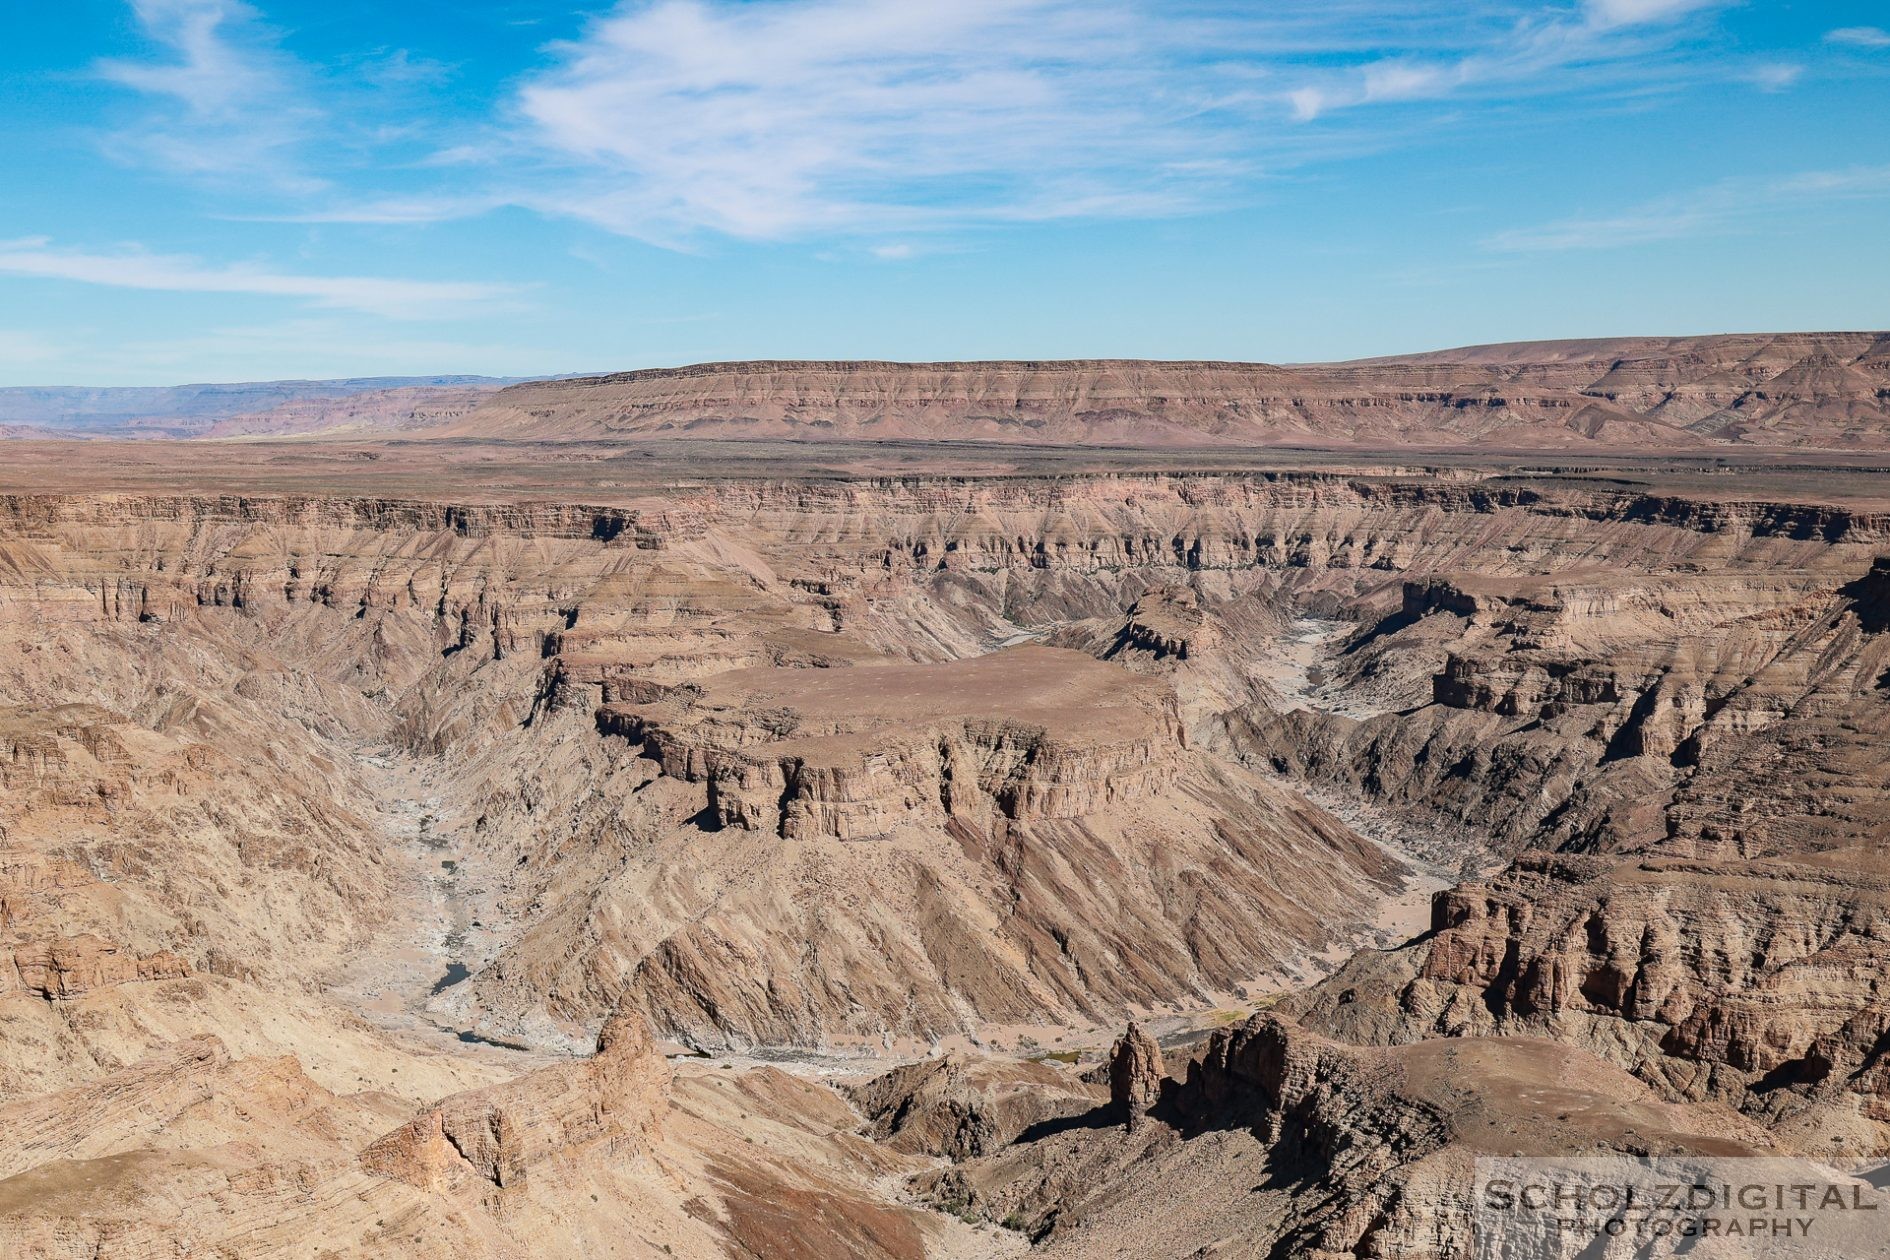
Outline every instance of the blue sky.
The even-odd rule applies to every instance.
[[[115,384],[410,373],[537,374],[738,358],[1200,357],[1295,362],[1549,336],[1890,327],[1890,5],[1700,0],[1142,2],[1136,0],[601,0],[585,6],[534,0],[66,0],[8,5],[0,19],[0,384]]]

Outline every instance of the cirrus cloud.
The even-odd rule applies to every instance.
[[[963,0],[953,5],[915,5],[903,0],[625,0],[570,41],[551,46],[555,65],[523,82],[514,105],[518,124],[496,160],[545,172],[513,199],[546,213],[569,214],[626,234],[673,242],[702,231],[749,239],[909,231],[1018,220],[1169,215],[1249,197],[1269,174],[1349,143],[1329,126],[1312,135],[1299,126],[1359,107],[1641,89],[1648,69],[1673,50],[1682,20],[1728,0],[1582,0],[1574,5],[1490,0],[1414,12],[1363,0],[1284,0],[1244,10],[1186,3],[1158,7],[1140,0]]]
[[[304,194],[321,190],[326,182],[302,171],[293,151],[322,121],[322,112],[310,100],[303,66],[278,48],[277,38],[254,8],[240,0],[132,0],[131,8],[145,34],[162,54],[154,59],[116,58],[94,63],[97,77],[141,95],[150,104],[147,112],[108,138],[107,150],[130,164],[161,166],[193,176],[263,180],[287,193]]]
[[[516,206],[678,248],[703,235],[758,241],[939,232],[1021,222],[1169,216],[1254,202],[1276,177],[1309,163],[1392,145],[1424,130],[1422,108],[1457,110],[1446,126],[1478,125],[1464,106],[1561,97],[1581,109],[1714,76],[1777,90],[1791,85],[1796,66],[1693,65],[1685,53],[1703,18],[1732,0],[1474,0],[1448,7],[1390,5],[1380,0],[1275,0],[1258,7],[1202,0],[969,0],[921,6],[905,0],[620,0],[570,38],[544,47],[550,62],[526,74],[497,111],[436,135],[428,157],[381,164],[375,175],[400,170],[401,188],[298,189],[292,204],[228,212],[235,217],[313,223],[424,224]],[[290,184],[296,133],[329,126],[335,77],[288,61],[277,38],[243,0],[131,0],[148,33],[172,54],[159,63],[101,62],[104,76],[168,105],[150,147],[179,168],[256,167]]]
[[[1163,167],[1232,147],[1199,122],[1217,107],[1212,88],[1191,86],[1165,73],[1168,53],[1130,10],[1046,0],[970,0],[938,7],[879,0],[809,0],[757,5],[664,0],[624,6],[557,50],[559,65],[524,86],[517,103],[529,143],[579,169],[564,201],[579,216],[634,234],[702,228],[747,238],[990,218],[1035,217],[1047,204],[1130,205],[1157,212],[1182,200]]]
[[[320,276],[283,272],[252,264],[213,265],[191,257],[130,250],[107,253],[57,248],[47,237],[0,241],[0,274],[140,290],[226,294],[296,299],[318,307],[343,309],[393,318],[426,318],[453,314],[518,292],[514,286],[467,281],[432,281],[366,276]]]
[[[1890,32],[1875,26],[1852,26],[1829,31],[1825,37],[1827,42],[1874,50],[1890,48]]]
[[[1610,249],[1740,230],[1797,206],[1890,197],[1890,166],[1862,166],[1845,169],[1805,171],[1771,178],[1735,177],[1679,195],[1660,197],[1614,213],[1568,217],[1534,227],[1515,229],[1497,234],[1485,243],[1491,249],[1505,253]]]

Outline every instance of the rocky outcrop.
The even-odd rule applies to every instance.
[[[933,1197],[1011,1221],[1028,1232],[1042,1255],[1070,1259],[1101,1254],[1242,1255],[1353,1260],[1382,1256],[1449,1257],[1473,1254],[1480,1235],[1472,1211],[1477,1159],[1673,1155],[1742,1156],[1772,1149],[1759,1124],[1712,1104],[1676,1105],[1595,1055],[1541,1038],[1467,1036],[1380,1047],[1350,1046],[1264,1012],[1215,1034],[1189,1057],[1184,1082],[1171,1082],[1161,1107],[1133,1126],[1089,1131],[1051,1127],[1027,1134],[1005,1151],[959,1158],[952,1168],[916,1180]]]
[[[1818,1095],[1849,1091],[1870,1095],[1872,1111],[1889,1120],[1880,1061],[1890,1019],[1876,956],[1890,920],[1890,887],[1866,851],[1852,850],[1799,858],[1744,862],[1645,858],[1631,863],[1573,856],[1528,858],[1490,882],[1463,885],[1437,897],[1432,938],[1397,1001],[1415,1027],[1452,1036],[1494,1031],[1527,1031],[1592,1045],[1678,1097],[1719,1097],[1745,1107],[1764,1108],[1781,1085]]]
[[[1869,634],[1881,634],[1890,630],[1890,556],[1878,558],[1866,574],[1841,589],[1841,593],[1849,602],[1850,609],[1864,631]]]
[[[360,1156],[363,1169],[424,1189],[456,1191],[469,1186],[514,1192],[524,1187],[535,1168],[599,1158],[622,1162],[647,1149],[651,1134],[660,1132],[669,1072],[640,1016],[624,1010],[613,1017],[600,1033],[594,1055],[579,1064],[543,1069],[506,1084],[452,1096],[366,1148]]]
[[[1082,1083],[1053,1063],[998,1059],[978,1055],[954,1054],[901,1066],[845,1091],[867,1120],[870,1136],[899,1150],[954,1160],[972,1159],[999,1152],[1032,1131],[1051,1129],[1092,1111],[1103,1101],[1099,1089]]]
[[[1406,711],[1343,723],[1313,715],[1233,715],[1237,740],[1314,778],[1331,777],[1452,824],[1491,829],[1499,845],[1621,850],[1660,845],[1691,852],[1841,846],[1868,835],[1873,733],[1887,721],[1879,687],[1890,653],[1868,628],[1868,579],[1825,567],[1828,551],[1817,566],[1798,570],[1586,574],[1521,582],[1505,592],[1460,577],[1407,583],[1403,608],[1372,626],[1340,662],[1344,679],[1393,679],[1406,695],[1430,693]],[[1755,805],[1734,809],[1732,797],[1751,794],[1754,774],[1767,788]]]
[[[1267,1139],[1269,1170],[1298,1189],[1291,1209],[1258,1240],[1257,1254],[1337,1257],[1459,1255],[1473,1250],[1474,1226],[1469,1208],[1474,1159],[1479,1155],[1550,1156],[1584,1153],[1743,1155],[1765,1149],[1756,1127],[1711,1108],[1695,1111],[1658,1101],[1646,1087],[1589,1055],[1545,1040],[1475,1037],[1373,1049],[1340,1045],[1273,1016],[1258,1015],[1239,1028],[1217,1033],[1191,1071],[1177,1103],[1201,1127],[1253,1123]]]
[[[1305,715],[1257,728],[1270,750],[1298,739],[1292,759],[1315,775],[1336,774],[1390,802],[1478,830],[1518,855],[1508,868],[1439,895],[1427,939],[1400,952],[1358,961],[1289,1007],[1332,1036],[1380,1044],[1436,1035],[1535,1034],[1592,1049],[1674,1098],[1720,1100],[1756,1114],[1883,1114],[1879,1060],[1889,1025],[1875,973],[1885,893],[1873,868],[1887,838],[1890,714],[1881,690],[1890,652],[1870,623],[1876,564],[1847,559],[1844,570],[1571,575],[1503,591],[1437,578],[1361,639],[1359,667],[1431,680],[1431,704],[1355,723]]]
[[[88,935],[18,947],[13,951],[11,972],[0,972],[0,998],[16,991],[51,1001],[71,1000],[99,987],[133,982],[190,976],[192,970],[184,960],[166,951],[138,956],[97,937]]]
[[[1108,1067],[1111,1106],[1132,1130],[1139,1127],[1159,1100],[1166,1071],[1160,1047],[1150,1035],[1132,1021],[1110,1049]]]
[[[1213,645],[1218,633],[1212,620],[1203,613],[1198,595],[1187,588],[1167,587],[1143,595],[1131,605],[1111,641],[1098,653],[1103,659],[1138,658],[1150,664],[1188,661],[1191,651],[1197,656]]]

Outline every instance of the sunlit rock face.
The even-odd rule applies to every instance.
[[[672,1255],[765,1254],[789,1237],[823,1255],[976,1255],[1002,1221],[1050,1254],[1443,1254],[1463,1240],[1446,1214],[1476,1153],[1568,1149],[1884,1150],[1884,843],[1890,740],[1889,517],[1871,503],[1452,469],[1433,475],[1270,472],[708,478],[601,497],[95,493],[0,497],[0,1252],[29,1255],[159,1255],[175,1236],[262,1254],[580,1254],[632,1236]]]
[[[484,397],[468,412],[444,416],[425,432],[464,437],[642,440],[679,436],[728,440],[971,439],[1001,443],[1119,443],[1145,447],[1291,443],[1568,449],[1635,448],[1669,451],[1728,445],[1882,449],[1890,439],[1890,351],[1879,333],[1609,339],[1475,347],[1398,359],[1288,366],[1206,362],[1075,361],[906,364],[875,362],[725,363],[523,384]]]

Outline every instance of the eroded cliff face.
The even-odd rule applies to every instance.
[[[781,1042],[950,1032],[980,1018],[1012,1022],[1223,993],[1334,943],[1398,875],[1395,862],[1264,778],[1278,770],[1357,785],[1387,804],[1586,848],[1628,849],[1671,822],[1699,849],[1724,842],[1723,784],[1740,780],[1740,749],[1776,749],[1775,720],[1857,729],[1844,697],[1874,709],[1877,650],[1841,580],[1860,581],[1886,522],[1858,512],[1523,486],[1375,481],[1316,475],[744,484],[604,508],[353,500],[9,499],[9,611],[45,657],[14,675],[22,700],[116,705],[141,739],[194,737],[175,754],[203,788],[256,746],[345,790],[302,798],[301,849],[263,860],[250,827],[243,870],[296,869],[289,905],[324,887],[298,873],[319,868],[339,884],[319,918],[338,944],[372,902],[371,828],[345,801],[373,796],[350,777],[349,751],[381,741],[435,760],[453,786],[437,833],[464,835],[490,878],[488,966],[447,1002],[511,1036],[593,1026],[629,990],[658,1028],[697,1039]],[[1335,668],[1394,711],[1361,723],[1283,702],[1266,638],[1307,606],[1367,621]],[[259,968],[295,940],[276,923],[268,941],[231,950],[225,933],[96,932],[141,958],[167,952],[200,969]],[[14,757],[50,804],[132,788],[63,778],[59,758],[20,746]],[[1033,626],[1075,649],[989,648]],[[135,758],[142,775],[166,763],[154,745]],[[300,947],[303,977],[333,956]]]
[[[1499,1026],[1556,1030],[1572,1039],[1595,1038],[1600,1025],[1619,1023],[1622,1046],[1642,1073],[1681,1097],[1717,1095],[1765,1111],[1779,1085],[1810,1086],[1814,1095],[1861,1092],[1865,1114],[1886,1120],[1880,1040],[1890,1017],[1885,1008],[1881,962],[1886,884],[1874,852],[1848,850],[1747,862],[1647,858],[1630,863],[1564,858],[1521,862],[1489,885],[1468,885],[1440,898],[1435,913],[1438,935],[1404,996],[1413,1013],[1428,1008],[1438,1026],[1458,1031]]]
[[[763,486],[626,508],[456,507],[386,500],[11,500],[11,609],[20,638],[50,630],[61,665],[19,671],[19,694],[47,705],[93,702],[95,722],[145,722],[199,740],[193,791],[218,783],[213,759],[260,747],[340,791],[309,794],[298,862],[348,880],[321,916],[336,946],[372,928],[374,860],[343,861],[379,824],[343,803],[375,799],[349,754],[378,745],[437,760],[461,806],[435,828],[468,836],[491,874],[489,907],[517,931],[491,943],[490,966],[448,1001],[508,1032],[579,1036],[629,991],[659,1028],[699,1039],[784,1043],[956,1031],[977,1022],[1100,1013],[1122,1001],[1204,1000],[1326,949],[1361,922],[1399,865],[1328,817],[1226,760],[1193,751],[1174,689],[1073,652],[1027,647],[970,661],[1015,622],[1119,608],[1125,594],[1210,562],[1199,516],[1280,509],[1249,487],[1209,487],[1205,514],[1186,483],[1153,480],[1159,513],[1142,513],[1091,486]],[[189,967],[229,971],[282,954],[300,982],[315,983],[335,959],[276,929],[265,944],[232,948],[260,909],[221,929],[111,936],[140,959],[171,949]],[[19,753],[50,803],[123,788],[64,782],[49,755]],[[229,868],[270,870],[248,834],[249,860],[222,859]],[[1285,891],[1278,863],[1291,855],[1301,878]],[[1272,906],[1269,923],[1247,930],[1253,904]]]
[[[1349,363],[1282,366],[1246,363],[1121,361],[925,363],[843,362],[719,363],[514,386],[426,432],[452,436],[641,439],[656,437],[981,440],[1018,443],[1115,442],[1142,446],[1303,442],[1450,446],[1483,442],[1510,448],[1649,447],[1672,450],[1727,444],[1881,448],[1886,442],[1887,353],[1882,333],[1833,333],[1518,344]]]
[[[1462,579],[1406,583],[1398,611],[1359,632],[1349,670],[1406,679],[1411,708],[1360,722],[1308,713],[1238,725],[1237,738],[1281,761],[1439,819],[1521,852],[1507,868],[1438,896],[1429,939],[1306,998],[1303,1009],[1325,1029],[1373,1043],[1498,1033],[1544,1034],[1598,1051],[1678,1098],[1718,1098],[1755,1114],[1847,1112],[1883,1120],[1881,1068],[1881,860],[1886,842],[1890,645],[1873,619],[1878,562],[1859,556],[1848,580],[1823,570],[1827,552],[1811,568],[1631,576],[1615,572],[1517,585]]]
[[[965,661],[903,666],[885,662],[849,670],[764,669],[732,671],[642,705],[608,704],[597,711],[598,728],[636,743],[672,777],[708,785],[705,824],[774,832],[783,838],[873,839],[886,837],[934,812],[988,831],[995,821],[1074,820],[1151,800],[1169,790],[1186,761],[1187,748],[1172,692],[1159,685],[1127,678],[1084,655],[1022,646]]]
[[[505,1260],[550,1254],[655,1254],[705,1258],[802,1246],[836,1257],[918,1257],[975,1246],[971,1229],[949,1218],[894,1203],[873,1188],[878,1180],[913,1174],[926,1161],[879,1148],[852,1132],[859,1118],[826,1089],[768,1068],[714,1075],[688,1067],[673,1075],[635,1015],[609,1021],[594,1052],[576,1061],[461,1066],[487,1083],[431,1098],[326,1086],[304,1070],[301,1056],[238,1057],[214,1035],[176,1041],[134,1064],[65,1090],[0,1106],[0,1245],[10,1257],[128,1260],[208,1254],[253,1257],[488,1257]],[[378,1056],[424,1076],[444,1058],[370,1038],[350,1064],[365,1068]]]
[[[20,1254],[146,1254],[215,1199],[213,1236],[289,1256],[306,1234],[345,1256],[440,1237],[439,1254],[524,1254],[542,1237],[579,1249],[627,1229],[695,1255],[815,1230],[831,1255],[913,1255],[966,1241],[957,1222],[884,1197],[894,1175],[971,1216],[1017,1223],[1052,1255],[1234,1239],[1283,1254],[1441,1254],[1440,1210],[1475,1152],[1522,1143],[1691,1148],[1713,1141],[1866,1154],[1884,1149],[1884,880],[1890,517],[1757,496],[1698,498],[1534,479],[1139,475],[732,482],[597,505],[226,496],[22,496],[0,503],[0,1103],[20,1109],[0,1213]],[[768,1068],[663,1067],[649,1035],[710,1047],[907,1047],[996,1026],[1116,1025],[1130,1011],[1243,1009],[1277,985],[1308,986],[1203,1048],[1124,1038],[1120,1099],[1058,1064],[946,1058],[881,1078],[850,1096]],[[335,982],[410,926],[388,920],[442,903],[465,978],[448,973],[405,1014],[529,1049],[418,1050],[336,1008]],[[1421,858],[1450,876],[1425,933],[1345,958]],[[767,1118],[761,1151],[741,1140],[748,1116]]]
[[[1332,1257],[1465,1254],[1478,1244],[1465,1205],[1473,1196],[1474,1161],[1480,1156],[1553,1157],[1606,1151],[1641,1156],[1683,1152],[1730,1157],[1760,1154],[1771,1147],[1761,1127],[1716,1107],[1681,1107],[1663,1101],[1643,1084],[1581,1050],[1546,1040],[1483,1037],[1437,1040],[1389,1048],[1361,1048],[1330,1041],[1275,1017],[1260,1014],[1239,1028],[1216,1034],[1177,1093],[1176,1110],[1197,1125],[1222,1126],[1234,1115],[1248,1116],[1268,1142],[1267,1166],[1294,1196],[1280,1223],[1261,1237],[1269,1254]]]

